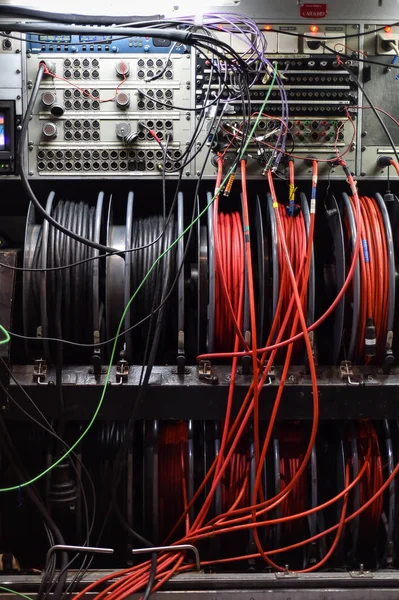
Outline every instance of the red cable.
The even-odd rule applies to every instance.
[[[364,505],[380,489],[383,484],[383,480],[382,461],[379,446],[378,436],[373,425],[369,422],[364,421],[360,423],[357,429],[358,456],[359,462],[359,469],[363,466],[366,460],[365,456],[367,452],[367,448],[371,443],[371,460],[367,461],[368,465],[365,475],[359,483],[360,499],[360,506]],[[361,542],[367,540],[373,544],[381,522],[383,510],[383,496],[381,496],[363,512],[360,518],[359,529]]]
[[[122,80],[117,86],[115,90],[114,96],[110,98],[101,100],[93,95],[86,89],[79,86],[70,80],[59,76],[52,72],[45,65],[44,74],[51,76],[54,79],[60,80],[65,82],[79,90],[83,95],[91,99],[100,102],[98,103],[103,103],[110,102],[115,100],[118,92],[122,84],[126,82],[126,77],[125,73],[127,69],[125,63],[122,63],[122,69],[124,69],[122,76]]]
[[[303,432],[299,427],[292,424],[285,424],[279,430],[278,434],[280,463],[280,490],[284,491],[287,486],[294,478],[303,460],[306,448]],[[302,513],[306,510],[307,502],[308,480],[304,472],[285,499],[281,502],[280,507],[281,517]],[[298,520],[286,523],[284,530],[286,535],[290,537],[295,534],[300,537],[303,524],[303,522]]]
[[[337,296],[325,313],[310,326],[307,329],[308,332],[314,331],[318,327],[331,315],[341,301],[348,289],[352,281],[360,251],[361,245],[361,238],[357,235],[354,252],[352,256],[352,261],[344,283]],[[304,334],[301,332],[281,342],[277,342],[266,346],[257,350],[258,354],[262,354],[276,349],[282,348],[302,338]],[[196,360],[210,358],[232,358],[233,356],[240,357],[245,356],[249,352],[230,352],[226,353],[211,353],[199,355]],[[356,200],[355,222],[357,231],[359,229],[361,220],[360,203]],[[358,198],[358,195],[355,181],[348,171],[347,176],[354,198]],[[341,161],[340,165],[347,169],[345,161]]]
[[[392,160],[390,162],[391,167],[392,165],[396,171],[399,177],[399,165],[396,161]],[[397,124],[399,125],[398,121]],[[394,118],[392,117],[391,117],[392,119]],[[388,116],[390,116],[389,114]]]
[[[383,219],[377,203],[373,198],[362,196],[360,200],[361,210],[361,221],[360,232],[363,248],[360,254],[360,305],[356,345],[356,359],[370,364],[374,359],[368,355],[370,347],[366,345],[366,330],[368,325],[372,324],[375,328],[375,336],[376,340],[375,349],[376,361],[381,362],[385,352],[388,317],[389,293],[389,270],[388,243]],[[347,236],[350,237],[348,221],[345,219]],[[353,211],[355,207],[354,198],[350,198]]]
[[[158,448],[159,491],[159,519],[160,539],[164,541],[187,506],[187,489],[188,467],[187,463],[188,439],[188,428],[186,422],[172,422],[162,423],[160,427]],[[180,531],[180,536],[184,535],[184,531]]]
[[[215,278],[215,347],[221,350],[233,347],[236,333],[224,292],[221,274],[222,268],[233,312],[238,324],[240,324],[242,317],[239,312],[241,289],[244,279],[244,266],[243,233],[239,212],[231,213],[218,213],[216,217],[217,221],[216,226],[221,242],[220,260],[216,261]]]

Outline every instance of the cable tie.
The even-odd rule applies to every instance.
[[[201,28],[203,27],[204,23],[204,14],[202,13],[196,13],[194,16],[193,23],[194,27]]]
[[[310,208],[310,214],[315,214],[316,212],[316,199],[312,197],[311,199]]]

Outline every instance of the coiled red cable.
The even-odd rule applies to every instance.
[[[230,213],[217,213],[214,223],[215,231],[215,237],[218,235],[219,260],[215,261],[215,345],[219,351],[233,348],[236,332],[234,323],[231,317],[231,312],[226,297],[221,274],[222,269],[233,312],[239,325],[242,319],[240,312],[240,295],[244,280],[244,254],[242,222],[238,212]]]
[[[360,305],[356,346],[356,359],[369,364],[375,355],[379,363],[383,358],[386,342],[389,299],[389,272],[388,243],[382,215],[375,199],[367,196],[360,196],[361,212],[361,223],[360,232],[363,248],[360,254]],[[353,210],[355,210],[354,198],[350,198]],[[370,326],[375,328],[375,335],[370,333]],[[375,344],[371,343],[375,338]]]
[[[306,257],[307,243],[307,235],[303,215],[301,211],[295,216],[288,216],[285,205],[279,204],[278,208],[282,226],[287,243],[290,259],[296,280],[300,286],[304,275],[302,267],[304,257]],[[284,270],[284,261],[286,260],[280,238],[278,238],[279,283],[280,281],[279,292],[283,297],[281,313],[283,317],[286,313],[292,297],[292,289],[287,270]],[[295,345],[292,359],[293,363],[302,361],[298,355],[298,349],[304,345],[300,343]],[[295,312],[291,312],[291,315],[287,325],[287,330],[291,330],[295,316]],[[306,317],[307,293],[306,289],[303,295],[302,306]]]
[[[285,424],[278,432],[280,463],[280,491],[284,491],[288,484],[296,475],[303,460],[306,449],[306,442],[302,430],[297,426],[290,424]],[[293,487],[289,494],[280,504],[281,517],[302,513],[306,510],[308,500],[307,496],[308,490],[307,472],[304,472]],[[286,523],[284,528],[284,532],[287,537],[291,537],[295,534],[300,535],[303,525],[303,521],[297,520]]]
[[[357,433],[359,469],[361,469],[365,462],[369,444],[371,444],[371,456],[365,474],[359,482],[360,500],[360,506],[362,506],[371,498],[375,495],[382,486],[384,482],[382,460],[377,433],[371,422],[363,421],[358,425]],[[361,515],[359,525],[360,541],[370,540],[373,544],[378,531],[381,521],[383,510],[383,497],[381,494]]]
[[[188,427],[186,422],[163,422],[160,427],[158,447],[159,491],[159,519],[160,539],[164,541],[187,506],[187,496],[188,466],[187,462],[188,448]],[[183,536],[185,530],[181,528],[178,533]]]

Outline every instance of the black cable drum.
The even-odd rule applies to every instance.
[[[143,218],[134,218],[132,232],[132,248],[150,244],[147,248],[132,253],[131,262],[131,296],[141,286],[131,305],[131,323],[137,323],[158,307],[167,295],[176,272],[175,262],[176,258],[176,245],[168,251],[175,238],[175,224],[173,216],[168,222],[163,216],[156,215]],[[177,340],[176,331],[177,308],[170,313],[171,304],[167,302],[159,311],[154,314],[132,333],[130,340],[133,348],[128,349],[128,355],[133,354],[134,359],[145,360],[152,354],[159,354],[158,347],[166,337],[167,332],[171,331],[172,339]],[[177,354],[177,345],[172,345],[171,350],[175,359]],[[150,243],[160,238],[156,243]],[[152,271],[147,274],[154,264]],[[158,259],[164,253],[163,258]]]
[[[102,311],[99,287],[99,268],[98,261],[89,261],[70,269],[33,273],[23,279],[24,334],[60,338],[81,343],[93,343],[100,340],[101,315]],[[24,266],[31,268],[50,268],[63,266],[96,256],[98,251],[67,236],[45,222],[39,227],[31,218],[27,225]],[[70,230],[94,241],[99,241],[100,236],[103,200],[103,193],[99,194],[95,208],[84,202],[59,201],[55,204],[53,191],[47,200],[47,207],[54,218]],[[42,347],[38,344],[32,345],[30,353],[34,358],[41,356],[51,361],[52,346],[44,342]],[[28,228],[35,227],[35,236],[29,235]],[[75,361],[79,352],[74,348],[73,352]],[[85,358],[90,350],[83,350]],[[65,353],[69,351],[65,346]]]

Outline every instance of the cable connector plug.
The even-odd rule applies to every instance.
[[[225,187],[225,189],[223,193],[224,196],[227,197],[230,195],[233,184],[235,179],[236,174],[235,172],[231,174]]]
[[[368,317],[365,330],[365,350],[366,356],[372,357],[376,355],[376,331],[373,319]]]
[[[393,193],[389,190],[387,190],[384,195],[383,199],[386,204],[387,202],[387,204],[395,201],[395,197]]]
[[[383,168],[389,167],[391,165],[392,159],[390,156],[384,155],[379,157],[378,156],[377,163],[378,167]]]

